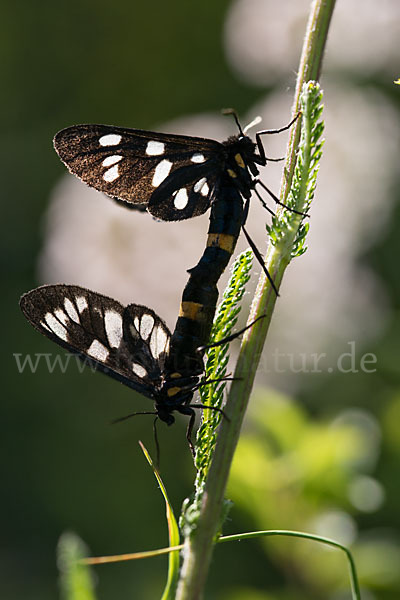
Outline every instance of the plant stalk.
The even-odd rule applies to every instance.
[[[194,531],[186,538],[183,553],[183,562],[177,591],[176,600],[198,600],[202,598],[214,545],[219,533],[225,491],[231,464],[238,440],[254,379],[276,301],[276,296],[263,273],[259,280],[249,317],[248,324],[261,315],[266,315],[245,333],[242,344],[234,376],[239,380],[233,381],[224,411],[230,419],[222,419],[215,450],[205,486],[199,517]],[[300,94],[304,83],[311,79],[317,79],[321,70],[324,49],[335,0],[313,0],[301,57],[294,103],[294,116],[298,111]],[[282,242],[274,246],[270,242],[264,263],[279,289],[285,269],[290,261],[292,248],[300,221],[300,216]],[[280,197],[284,201],[289,191],[296,160],[296,152],[300,135],[300,125],[298,119],[290,137]]]

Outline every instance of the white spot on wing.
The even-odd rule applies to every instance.
[[[145,151],[147,155],[152,156],[162,155],[164,153],[165,149],[165,144],[161,142],[157,141],[149,141],[148,143]]]
[[[195,184],[193,188],[194,192],[198,193],[202,188],[206,182],[206,178],[204,177],[195,183]]]
[[[83,311],[88,308],[88,305],[86,297],[82,296],[77,297],[75,298],[79,313],[82,314]]]
[[[100,342],[98,340],[94,340],[87,351],[87,354],[93,358],[101,362],[105,362],[109,354],[109,352],[107,348]]]
[[[186,188],[181,188],[176,195],[174,199],[174,204],[177,209],[184,209],[186,206],[188,202],[188,194]]]
[[[102,146],[112,146],[120,144],[121,138],[122,140],[121,135],[115,134],[108,134],[101,136],[99,139],[99,144]]]
[[[160,327],[158,327],[153,330],[150,341],[150,349],[152,354],[155,359],[157,359],[163,351],[166,351],[166,346],[168,338],[166,332]]]
[[[196,163],[203,163],[205,160],[205,158],[203,154],[201,153],[195,153],[191,158],[191,162]]]
[[[134,325],[137,331],[138,333],[139,331],[140,326],[139,319],[136,315],[134,318]]]
[[[146,369],[137,363],[132,363],[132,370],[138,377],[142,378],[146,376],[147,374],[147,373]]]
[[[120,155],[112,155],[105,158],[102,163],[102,166],[107,167],[109,167],[119,162],[123,157]]]
[[[51,332],[51,330],[44,321],[40,321],[40,325],[45,329],[50,332]]]
[[[110,346],[117,349],[120,345],[122,337],[122,316],[118,313],[112,310],[106,310],[104,317],[105,329],[108,341]]]
[[[142,339],[147,340],[149,336],[154,325],[154,319],[151,315],[147,314],[144,314],[141,319],[140,328],[140,334],[142,338]]]
[[[207,183],[205,176],[198,181],[195,184],[193,188],[194,192],[198,193],[199,191],[202,196],[207,196],[209,192],[209,187]]]
[[[73,304],[69,298],[65,298],[64,302],[64,306],[66,311],[68,315],[74,322],[79,324],[80,323],[79,318],[79,316]]]
[[[68,317],[64,311],[60,308],[54,310],[54,313],[56,317],[63,325],[67,325],[68,321],[69,321]]]
[[[206,181],[202,187],[200,191],[200,194],[205,197],[206,196],[208,195],[209,191],[209,187]]]
[[[119,172],[118,165],[115,165],[106,171],[103,176],[103,179],[108,182],[112,182],[118,178],[119,176]]]
[[[164,159],[159,163],[155,169],[153,178],[152,183],[153,187],[158,187],[166,178],[169,174],[172,166],[172,162],[168,160]]]
[[[45,317],[45,321],[48,326],[53,333],[62,340],[67,341],[68,339],[68,334],[66,329],[52,313],[46,313]]]

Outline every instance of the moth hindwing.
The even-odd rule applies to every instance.
[[[92,364],[98,369],[148,397],[154,399],[159,385],[169,347],[170,332],[165,323],[150,309],[144,306],[132,304],[125,307],[118,302],[108,297],[77,286],[63,285],[46,285],[33,290],[22,296],[20,306],[25,316],[36,329],[61,346],[76,354],[82,359]]]
[[[70,171],[92,187],[109,195],[130,203],[141,205],[145,204],[154,216],[164,220],[178,220],[190,218],[202,214],[209,208],[225,154],[225,147],[218,142],[210,139],[160,133],[118,127],[92,124],[94,125],[78,125],[64,129],[57,133],[54,139],[55,150]]]

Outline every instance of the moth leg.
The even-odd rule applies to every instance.
[[[264,261],[261,254],[252,240],[244,226],[246,222],[248,214],[249,208],[250,199],[247,199],[244,206],[243,216],[242,223],[241,227],[246,238],[254,254],[262,268],[267,278],[275,292],[278,297],[279,293],[274,283],[270,274],[265,266]]]
[[[215,406],[211,406],[202,404],[198,403],[200,404],[194,404],[188,405],[189,407],[194,408],[198,408],[202,409],[213,410],[220,413],[229,423],[231,421],[224,411],[220,408]],[[213,382],[218,382],[219,380],[213,380]],[[212,383],[210,380],[209,382],[205,382],[208,383]],[[221,379],[222,382],[224,380],[222,379]]]
[[[158,416],[156,416],[153,422],[153,434],[156,450],[156,464],[157,470],[159,470],[160,464],[160,447],[158,437],[156,424],[158,419]]]
[[[248,329],[252,327],[255,323],[261,319],[265,318],[266,315],[261,315],[254,320],[248,325],[236,332],[230,335],[219,341],[197,348],[200,351],[204,351],[216,347],[223,345],[232,341],[237,338],[241,335]]]
[[[260,131],[256,133],[256,142],[259,153],[260,164],[263,166],[266,164],[267,160],[274,160],[272,159],[267,159],[265,154],[265,150],[261,138],[262,135],[271,134],[278,134],[290,128],[296,121],[299,117],[301,113],[299,111],[296,116],[290,121],[290,123],[285,126],[278,129],[264,130]]]
[[[272,216],[276,216],[274,212],[270,209],[260,194],[256,188],[254,186],[254,191],[261,203],[264,209],[266,209]],[[259,180],[254,180],[254,185],[260,182],[259,181]]]
[[[191,452],[194,459],[195,459],[195,451],[193,443],[191,437],[194,425],[195,419],[195,412],[192,408],[188,407],[187,408],[187,412],[183,414],[187,414],[191,416],[190,417],[186,433],[186,438]]]
[[[281,206],[287,210],[291,212],[299,215],[303,217],[309,217],[309,214],[298,211],[288,206],[281,202],[278,198],[263,182],[258,179],[253,180],[254,186],[259,184],[270,196],[274,201],[277,204]],[[268,207],[258,192],[254,187],[254,191],[261,202],[264,208],[273,215],[274,214]]]

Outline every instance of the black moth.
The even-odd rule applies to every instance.
[[[110,376],[154,401],[154,411],[138,414],[153,414],[170,426],[174,421],[173,410],[191,417],[188,425],[187,438],[192,451],[191,433],[194,423],[194,408],[204,408],[201,404],[190,405],[194,392],[199,386],[199,377],[195,375],[177,379],[171,378],[169,372],[165,368],[165,362],[169,352],[171,333],[163,320],[152,310],[144,306],[132,304],[125,307],[115,300],[75,285],[45,285],[22,295],[20,302],[22,312],[35,329],[59,345],[76,354],[83,360]],[[176,385],[180,388],[178,394]]]
[[[243,132],[234,112],[240,135],[232,136],[222,143],[210,139],[161,133],[111,126],[93,124],[72,126],[58,132],[54,139],[54,147],[61,159],[72,173],[94,188],[120,200],[137,205],[144,205],[153,216],[166,221],[187,219],[203,214],[217,197],[220,187],[227,181],[235,186],[246,200],[250,199],[251,191],[258,182],[255,178],[259,173],[257,165],[266,166],[267,160],[260,135],[271,133],[278,133],[290,127],[293,122],[280,129],[259,131],[254,142]]]

